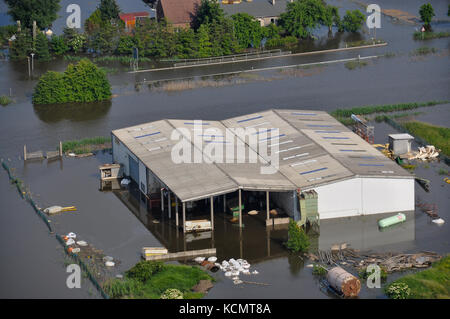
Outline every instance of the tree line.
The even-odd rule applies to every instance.
[[[54,35],[49,38],[40,31],[33,40],[30,29],[33,19],[41,29],[49,26],[56,17],[56,13],[59,8],[59,0],[28,0],[22,1],[6,0],[13,18],[23,23],[20,32],[9,27],[5,34],[10,36],[14,30],[16,38],[10,48],[10,58],[14,60],[23,59],[32,52],[36,54],[37,59],[47,61],[53,57],[71,53],[93,53],[101,55],[131,55],[134,48],[138,48],[140,56],[158,59],[163,58],[200,58],[233,54],[241,52],[249,48],[274,48],[295,45],[301,39],[310,38],[314,29],[325,25],[331,33],[333,26],[340,32],[358,32],[362,27],[365,17],[359,10],[347,11],[342,20],[337,8],[326,4],[324,0],[297,0],[287,4],[286,12],[281,14],[278,23],[267,26],[261,26],[259,21],[245,13],[238,13],[227,17],[217,0],[202,0],[192,21],[191,28],[175,28],[166,20],[157,21],[149,19],[141,19],[131,33],[126,31],[124,23],[119,17],[120,9],[115,0],[100,0],[98,7],[84,23],[84,32],[80,33],[75,29],[65,28],[62,35]],[[32,5],[38,13],[26,17],[26,9]],[[51,3],[45,10],[41,10],[40,2]]]

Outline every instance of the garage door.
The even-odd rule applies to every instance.
[[[130,176],[139,186],[139,166],[137,161],[135,160],[130,156],[128,156],[129,158],[129,166]]]

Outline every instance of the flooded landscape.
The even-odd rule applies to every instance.
[[[149,72],[132,72],[129,65],[118,62],[102,62],[97,65],[114,71],[108,74],[113,96],[110,101],[48,105],[32,105],[32,94],[39,77],[49,70],[64,71],[70,61],[60,58],[47,62],[35,62],[33,75],[28,77],[27,62],[0,60],[0,95],[12,93],[13,103],[0,107],[0,156],[15,175],[22,181],[39,207],[43,208],[55,205],[76,206],[77,210],[48,217],[53,230],[52,234],[26,201],[21,198],[5,170],[0,169],[1,231],[0,298],[103,298],[87,278],[82,278],[82,289],[68,289],[66,285],[68,258],[54,234],[73,233],[116,260],[116,266],[107,273],[112,277],[123,274],[140,260],[142,247],[165,247],[171,252],[216,248],[218,261],[241,258],[248,261],[259,274],[250,276],[247,280],[265,284],[236,285],[220,271],[210,274],[216,281],[204,298],[256,299],[339,298],[325,289],[319,279],[312,275],[311,261],[287,250],[284,244],[288,238],[288,225],[266,226],[265,207],[261,206],[259,215],[242,215],[243,228],[230,222],[230,213],[225,213],[220,197],[215,204],[214,231],[184,234],[175,224],[174,209],[171,217],[141,193],[137,184],[133,182],[126,186],[105,187],[100,180],[99,166],[113,162],[112,150],[97,151],[93,156],[79,158],[65,155],[60,159],[23,161],[24,144],[29,152],[57,150],[59,142],[101,136],[110,137],[113,130],[165,119],[204,120],[217,121],[273,109],[313,110],[330,112],[359,106],[438,101],[445,101],[439,105],[415,109],[421,114],[410,115],[415,120],[447,128],[450,120],[450,43],[448,38],[414,41],[413,34],[422,25],[405,23],[383,14],[376,36],[388,45],[346,51],[286,56],[262,60]],[[320,232],[309,231],[311,251],[328,250],[334,245],[344,243],[358,251],[409,253],[432,251],[444,256],[450,252],[450,185],[444,181],[449,168],[443,159],[430,162],[416,161],[415,175],[430,181],[429,193],[418,183],[414,182],[415,202],[432,203],[445,224],[437,226],[417,205],[414,211],[405,212],[407,221],[390,229],[380,230],[377,221],[394,213],[346,217],[320,220]],[[306,40],[290,51],[294,53],[343,48],[347,43],[370,39],[367,28],[356,34],[337,34],[329,39],[326,27],[317,30],[318,40]],[[372,120],[368,123],[374,126],[374,144],[386,144],[389,134],[402,133],[387,123]],[[449,31],[450,25],[446,1],[431,1],[440,22],[433,25],[434,31]],[[380,1],[381,8],[402,10],[417,16],[421,1]],[[382,288],[369,289],[363,281],[359,298],[388,298]],[[365,13],[358,1],[326,1],[343,11],[358,9]],[[188,210],[187,219],[210,219],[207,199],[195,214]],[[369,57],[364,66],[353,69],[339,60]],[[415,57],[413,52],[423,46],[435,48],[435,53]],[[170,65],[166,62],[142,63],[141,70]],[[391,282],[414,270],[389,274],[386,283]],[[139,11],[124,1],[117,1],[124,11]],[[0,22],[8,25],[8,16],[2,11]],[[169,263],[192,264],[192,260]],[[420,145],[413,141],[412,149],[417,150]],[[57,20],[55,30],[65,23]],[[61,5],[64,9],[70,1],[62,1]]]

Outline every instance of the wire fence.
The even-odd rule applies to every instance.
[[[109,299],[109,297],[103,289],[99,282],[97,280],[92,273],[89,268],[77,254],[69,252],[63,239],[59,234],[56,234],[55,236],[57,240],[63,247],[66,254],[67,255],[76,261],[80,266],[82,270],[86,273],[88,277],[91,282],[99,292],[104,299]]]
[[[22,199],[24,199],[30,204],[37,215],[41,218],[48,228],[51,233],[53,233],[53,229],[50,223],[51,222],[47,217],[37,205],[35,201],[33,200],[29,191],[27,191],[22,181],[13,175],[10,168],[2,158],[1,163],[3,168],[4,168],[8,175],[10,182],[15,185]],[[95,287],[99,292],[103,298],[108,299],[110,298],[105,292],[99,283],[85,263],[81,260],[77,254],[68,251],[64,241],[60,235],[56,234],[55,236],[59,243],[63,246],[65,253],[76,261],[80,266],[82,270],[86,272],[89,279]]]

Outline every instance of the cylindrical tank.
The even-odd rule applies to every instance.
[[[332,287],[337,291],[341,293],[347,297],[355,297],[359,294],[361,286],[360,280],[340,267],[334,267],[328,271],[327,276],[327,280],[331,287]]]
[[[406,216],[402,213],[398,213],[397,215],[389,217],[379,220],[378,225],[382,228],[390,226],[397,224],[406,220]]]

